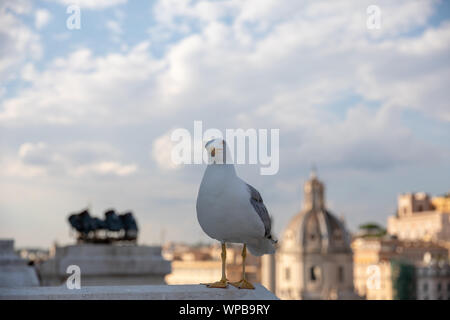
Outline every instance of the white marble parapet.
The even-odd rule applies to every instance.
[[[230,285],[227,289],[217,288],[208,288],[203,285],[154,285],[132,286],[87,286],[80,289],[68,289],[64,286],[54,287],[7,288],[0,288],[0,300],[102,300],[279,300],[275,295],[259,284],[255,284],[255,290],[238,289]]]
[[[161,247],[157,246],[127,245],[115,244],[78,244],[61,247],[56,247],[54,256],[37,267],[41,280],[41,285],[46,286],[58,286],[64,284],[68,276],[67,271],[68,266],[74,265],[79,267],[81,271],[81,282],[82,286],[89,285],[95,286],[136,285],[156,285],[165,284],[164,277],[171,272],[171,262],[164,259],[161,255]]]

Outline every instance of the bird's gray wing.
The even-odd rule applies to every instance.
[[[267,209],[264,204],[262,198],[260,194],[255,188],[248,184],[246,184],[250,193],[250,202],[255,210],[258,214],[262,221],[264,225],[265,231],[265,237],[271,238],[271,220],[269,215]]]

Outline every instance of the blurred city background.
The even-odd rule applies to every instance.
[[[237,165],[237,173],[259,190],[274,221],[274,233],[280,240],[276,255],[249,259],[247,270],[252,281],[262,283],[282,299],[449,299],[450,291],[448,260],[449,245],[450,117],[448,82],[450,78],[450,2],[435,0],[345,0],[339,1],[211,0],[99,1],[81,0],[5,0],[0,2],[0,234],[0,276],[2,285],[61,285],[67,277],[67,264],[81,265],[82,285],[119,284],[196,283],[217,280],[220,270],[219,246],[205,235],[196,220],[195,201],[205,165],[175,165],[171,160],[173,130],[183,128],[193,133],[194,121],[202,121],[204,129],[280,129],[279,172],[269,176],[260,175],[260,165]],[[238,277],[241,246],[230,246],[228,258],[230,279]],[[78,217],[68,221],[70,214],[82,214],[99,229],[76,232]]]
[[[325,204],[325,187],[314,171],[305,183],[302,209],[293,216],[282,234],[275,254],[256,257],[249,254],[246,271],[249,281],[261,283],[281,299],[358,299],[391,300],[395,299],[450,300],[450,193],[434,196],[421,192],[399,194],[395,213],[387,218],[387,227],[371,222],[362,225],[355,234],[348,231],[344,218],[336,216]],[[83,285],[196,284],[214,282],[221,275],[220,244],[190,244],[164,241],[161,246],[144,246],[136,244],[138,227],[137,223],[132,224],[130,229],[125,222],[115,229],[114,223],[108,223],[112,215],[119,217],[111,209],[105,212],[105,225],[89,230],[69,219],[74,229],[74,237],[78,233],[76,245],[60,246],[56,243],[50,250],[27,248],[17,249],[13,253],[13,240],[1,240],[3,266],[0,259],[0,286],[63,285],[68,276],[66,268],[70,265],[80,266]],[[241,245],[228,245],[227,260],[227,278],[232,282],[241,278]],[[85,209],[75,216],[93,219]],[[16,255],[14,265],[10,258]],[[8,269],[8,264],[18,268]],[[132,237],[127,234],[133,229]]]

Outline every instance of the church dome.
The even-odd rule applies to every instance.
[[[304,198],[303,209],[291,220],[283,234],[281,244],[283,251],[300,251],[304,253],[346,253],[351,252],[350,241],[350,237],[343,222],[332,214],[325,206],[324,187],[323,183],[319,181],[314,172],[313,172],[310,179],[304,184]]]

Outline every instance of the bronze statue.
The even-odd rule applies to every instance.
[[[78,242],[91,243],[110,243],[120,241],[137,242],[138,228],[137,223],[131,211],[123,214],[117,214],[114,209],[110,209],[105,212],[105,219],[103,220],[96,217],[92,217],[87,209],[86,209],[78,213],[71,214],[68,218],[70,225],[78,232],[77,239]]]

